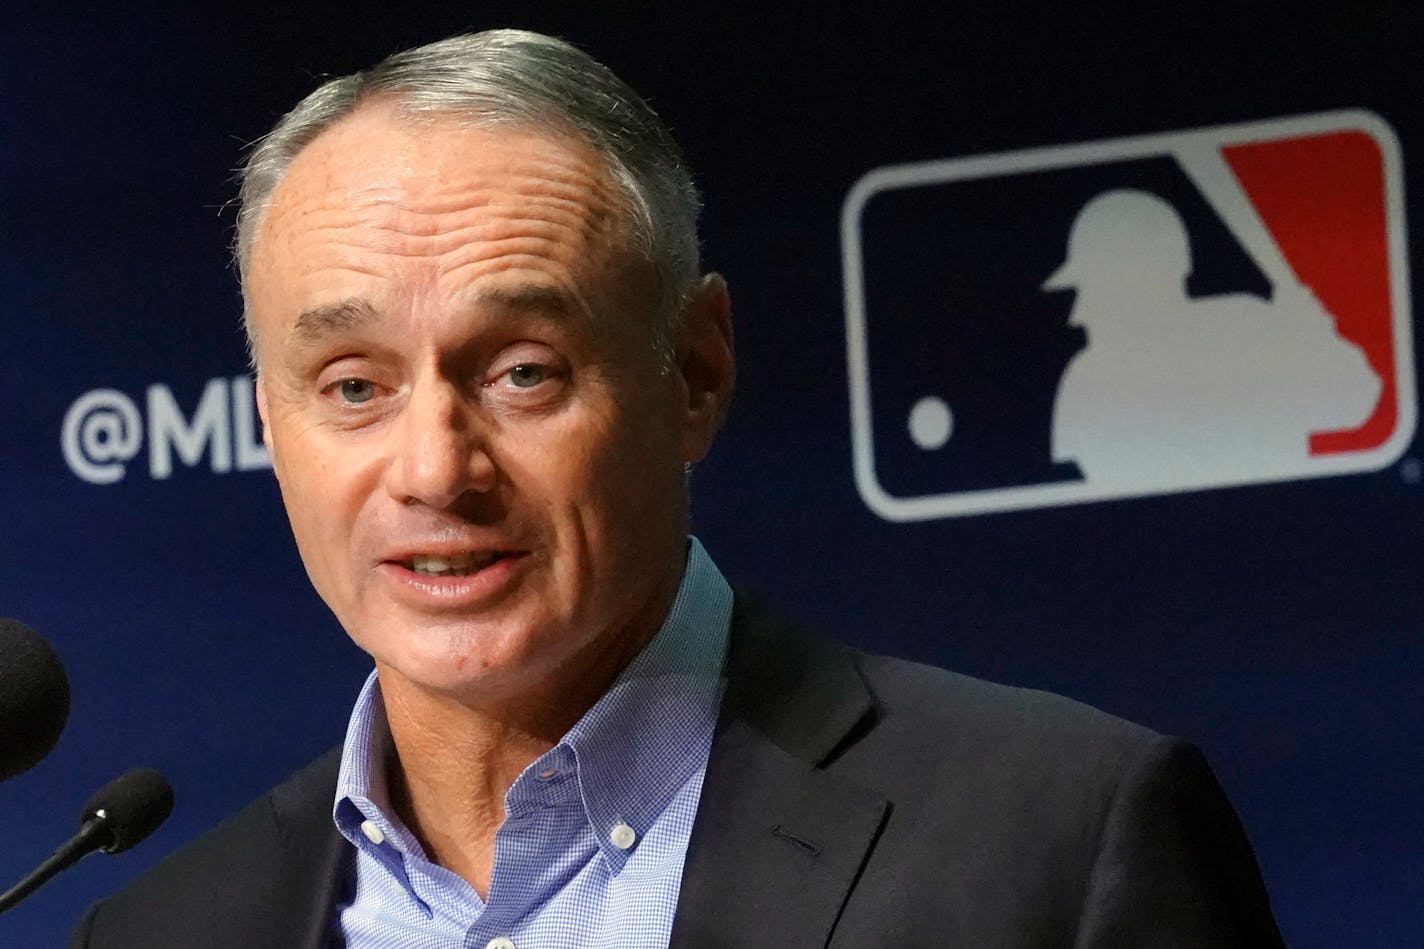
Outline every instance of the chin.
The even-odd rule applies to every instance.
[[[513,678],[512,671],[526,676],[533,668],[535,657],[510,649],[512,636],[508,623],[497,633],[482,624],[470,622],[433,621],[427,617],[401,622],[387,622],[381,626],[386,644],[372,643],[366,650],[383,670],[391,671],[412,685],[434,692],[457,694],[494,689]],[[400,639],[393,642],[390,637],[393,630]]]

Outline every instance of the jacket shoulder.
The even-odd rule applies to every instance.
[[[344,841],[329,818],[341,750],[333,749],[208,831],[184,845],[115,894],[93,905],[75,928],[70,948],[115,949],[174,945],[234,946],[300,945],[292,936],[311,923],[300,915],[314,904],[330,902]]]
[[[968,740],[993,741],[1002,747],[1035,746],[1045,743],[1070,743],[1080,753],[1087,747],[1135,749],[1162,737],[1159,733],[1074,699],[1040,690],[996,683],[944,669],[895,658],[851,651],[850,657],[873,697],[877,726],[890,728],[929,727]]]
[[[1004,685],[899,659],[851,652],[851,662],[858,668],[871,698],[871,711],[830,768],[897,790],[898,795],[948,800],[994,802],[1011,810],[1032,806],[1038,821],[1057,817],[1091,827],[1114,796],[1121,779],[1144,758],[1156,757],[1186,743],[1069,698],[1038,690]]]
[[[899,759],[914,770],[909,783],[918,784],[939,761],[945,767],[972,766],[1014,772],[1053,772],[1055,764],[1082,774],[1095,768],[1119,774],[1126,760],[1162,737],[1153,731],[1071,699],[1038,690],[1003,685],[901,659],[865,653],[810,632],[762,600],[738,590],[730,655],[728,703],[732,714],[744,715],[780,746],[814,764],[837,768],[867,755],[892,764]],[[805,734],[817,732],[816,741],[806,741]]]

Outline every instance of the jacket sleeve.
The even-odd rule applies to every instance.
[[[1076,949],[1109,949],[1113,947],[1198,947],[1216,949],[1283,946],[1257,864],[1240,822],[1202,755],[1193,745],[1165,736],[1147,744],[1126,769],[1105,818],[1074,945]]]

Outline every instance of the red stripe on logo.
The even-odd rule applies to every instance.
[[[1366,450],[1380,446],[1391,436],[1397,422],[1397,409],[1382,155],[1375,141],[1363,132],[1349,131],[1223,148],[1224,157],[1249,196],[1282,253],[1300,279],[1336,319],[1340,335],[1361,347],[1383,385],[1379,402],[1366,422],[1354,430],[1312,433],[1309,443],[1312,456]]]

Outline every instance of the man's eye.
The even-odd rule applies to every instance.
[[[519,364],[510,369],[508,374],[511,382],[514,386],[522,388],[532,387],[540,383],[547,377],[548,371],[546,367],[538,364]]]
[[[338,391],[343,402],[350,404],[359,404],[369,401],[375,395],[375,388],[372,382],[361,379],[345,379],[338,384]]]

